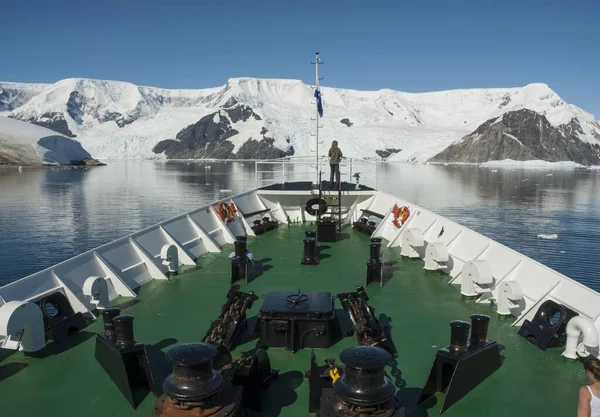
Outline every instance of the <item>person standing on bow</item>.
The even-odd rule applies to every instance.
[[[334,185],[334,174],[336,182],[335,185],[339,190],[340,184],[340,177],[339,164],[341,159],[343,155],[341,150],[338,146],[338,141],[334,140],[328,152],[331,171],[330,180],[330,189],[333,189]]]
[[[579,393],[578,408],[577,417],[600,417],[600,360],[590,355],[584,362],[583,365],[591,384],[580,388]]]

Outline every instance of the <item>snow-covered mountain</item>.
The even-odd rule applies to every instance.
[[[99,165],[98,161],[93,160],[89,154],[78,141],[43,127],[0,116],[0,165]]]
[[[78,139],[95,158],[142,158],[159,157],[224,157],[261,156],[260,149],[266,149],[271,157],[275,148],[286,154],[310,155],[314,145],[315,105],[313,87],[297,80],[234,78],[221,87],[195,90],[172,90],[139,86],[124,82],[83,79],[66,79],[50,85],[7,83],[0,83],[0,114],[6,116],[42,125]],[[377,91],[361,91],[322,87],[324,113],[319,132],[321,147],[327,148],[332,140],[338,140],[345,156],[395,160],[426,161],[454,142],[477,129],[484,122],[508,112],[526,108],[545,116],[552,126],[569,124],[575,117],[582,130],[575,133],[583,142],[600,143],[600,123],[590,114],[564,101],[544,83],[515,88],[469,89],[422,93],[407,93],[385,89]],[[258,117],[235,117],[230,114],[251,112]],[[224,140],[225,147],[215,146]]]
[[[582,129],[576,118],[556,127],[551,125],[545,116],[528,109],[505,112],[502,116],[490,119],[484,123],[475,131],[461,140],[452,144],[431,159],[432,162],[456,162],[477,163],[504,160],[522,161],[541,160],[550,162],[569,161],[588,166],[600,164],[600,144],[585,142],[579,139],[578,135],[582,133]]]

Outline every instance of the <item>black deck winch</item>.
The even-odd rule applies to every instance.
[[[173,373],[166,378],[163,384],[164,394],[158,398],[153,409],[153,417],[165,417],[204,416],[223,417],[227,416],[236,417],[241,415],[243,387],[232,385],[230,379],[225,379],[221,373],[213,367],[213,360],[217,354],[217,350],[213,345],[202,343],[188,343],[171,348],[167,353],[167,357],[173,365]]]
[[[320,258],[319,251],[316,245],[316,237],[305,237],[303,241],[304,245],[303,256],[302,254],[301,264],[306,265],[318,265],[320,262]]]
[[[231,260],[232,267],[231,272],[231,284],[239,280],[244,280],[247,284],[248,276],[248,270],[249,260],[247,256],[247,238],[244,236],[238,236],[234,242],[234,255]]]
[[[145,345],[135,340],[133,326],[134,317],[129,315],[120,315],[120,309],[114,308],[103,311],[104,332],[96,334],[95,358],[103,368],[129,403],[134,410],[144,398],[148,391],[152,391],[155,395],[159,395],[155,382],[156,376],[149,361]]]
[[[531,321],[525,320],[518,333],[521,336],[525,338],[534,344],[541,350],[545,350],[549,347],[555,347],[564,346],[566,342],[566,327],[569,320],[574,317],[579,315],[577,312],[563,305],[551,300],[546,300],[540,306]]]
[[[379,406],[388,402],[394,394],[394,386],[390,379],[385,376],[384,368],[392,359],[391,355],[383,349],[370,346],[356,346],[344,350],[340,355],[340,361],[346,365],[342,377],[337,379],[333,386],[334,391],[343,403],[360,408],[367,408]]]
[[[372,282],[379,282],[382,287],[383,285],[383,255],[381,251],[382,242],[382,238],[371,238],[370,246],[369,257],[366,264],[367,265],[366,278],[366,286]]]
[[[394,357],[398,354],[391,337],[391,330],[389,326],[380,324],[379,320],[375,316],[375,311],[367,302],[369,298],[365,290],[362,286],[356,286],[356,292],[348,293],[341,293],[337,295],[343,307],[349,314],[355,330],[357,340],[360,345],[369,346],[377,346],[382,348],[389,352]]]
[[[209,343],[217,347],[224,346],[229,350],[233,349],[238,338],[247,327],[246,313],[252,306],[259,297],[253,292],[247,293],[239,291],[240,285],[233,285],[230,289],[227,295],[227,302],[222,306],[220,316],[214,321],[202,340],[202,342]]]
[[[277,292],[268,293],[259,313],[259,321],[258,332],[260,336],[260,342],[263,346],[274,347],[283,347],[292,352],[305,348],[327,348],[333,345],[340,335],[339,328],[335,312],[332,294],[328,292]]]
[[[213,360],[217,354],[217,349],[212,345],[204,343],[190,343],[174,347],[167,352],[167,358],[173,365],[173,373],[166,378],[163,384],[163,390],[170,398],[178,402],[181,407],[190,402],[202,404],[207,408],[212,405],[217,394],[222,390],[224,381],[222,376],[217,370],[213,369]]]
[[[445,392],[445,398],[439,413],[444,412],[482,382],[501,366],[501,359],[499,345],[493,340],[487,338],[487,334],[490,316],[474,314],[471,318],[471,324],[467,322],[458,320],[450,322],[451,330],[450,345],[438,351],[435,358],[428,378],[418,403],[424,403],[438,391]],[[470,340],[469,333],[470,327],[472,329]]]
[[[391,380],[385,375],[385,366],[391,362],[392,358],[390,354],[383,349],[373,346],[357,346],[348,348],[341,352],[340,359],[345,366],[339,368],[333,359],[325,359],[325,366],[318,366],[314,352],[311,357],[311,368],[307,375],[309,379],[309,412],[314,412],[320,417],[365,417],[369,416],[390,417],[399,417],[405,415],[405,411],[394,398],[395,387]]]

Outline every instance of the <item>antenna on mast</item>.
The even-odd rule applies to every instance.
[[[316,178],[314,184],[319,184],[319,172],[320,168],[319,159],[319,117],[323,117],[323,112],[321,95],[319,81],[323,78],[319,76],[319,66],[325,62],[320,59],[319,52],[315,52],[315,61],[311,62],[315,67],[316,75],[315,90],[314,96],[316,99],[316,114],[315,118],[316,124],[315,143],[316,163]]]

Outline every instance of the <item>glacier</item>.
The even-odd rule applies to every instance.
[[[261,118],[232,124],[239,134],[229,139],[237,151],[248,139],[260,140],[265,128],[277,148],[285,150],[293,147],[295,155],[312,155],[314,151],[314,136],[316,109],[312,86],[299,80],[279,79],[233,78],[220,87],[200,89],[168,89],[136,85],[129,82],[86,79],[67,79],[51,84],[0,83],[0,115],[62,130],[64,134],[76,138],[95,158],[108,159],[133,158],[165,158],[152,152],[156,144],[165,139],[175,139],[178,133],[207,115],[217,113],[228,106],[232,99],[251,108]],[[600,123],[590,114],[572,104],[568,104],[546,84],[534,83],[522,87],[463,89],[422,93],[409,93],[386,89],[375,91],[362,91],[321,86],[324,114],[320,121],[319,135],[321,154],[333,140],[338,140],[345,156],[381,160],[383,154],[387,160],[424,162],[473,131],[482,123],[510,111],[526,108],[544,115],[552,125],[559,126],[577,118],[582,131],[577,133],[582,142],[600,143]]]
[[[43,127],[0,116],[0,165],[6,164],[27,165],[61,165],[82,164],[86,161],[92,161],[91,155],[86,151],[78,141]]]

